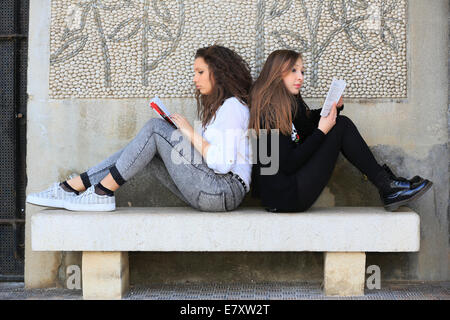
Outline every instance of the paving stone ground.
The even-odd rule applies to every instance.
[[[140,286],[131,286],[130,290],[123,300],[450,300],[450,281],[444,282],[393,281],[382,283],[381,289],[365,290],[365,296],[347,297],[329,297],[323,295],[321,283],[292,282],[245,284],[187,284]],[[0,300],[82,300],[82,291],[57,288],[41,289],[24,289],[24,283],[0,282]]]

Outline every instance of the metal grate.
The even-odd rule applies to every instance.
[[[27,60],[27,45],[29,0],[8,0],[2,2],[2,7],[0,11],[0,72],[1,76],[0,81],[0,168],[0,280],[12,281],[23,280],[24,264],[24,222],[25,214],[24,210],[25,200],[26,172],[25,173],[26,122],[25,118],[27,98],[26,92]]]
[[[2,61],[0,69],[0,74],[9,75],[1,78],[0,83],[2,104],[0,110],[0,125],[2,136],[0,140],[0,164],[1,168],[0,173],[0,189],[2,195],[0,201],[0,218],[15,218],[15,199],[14,195],[15,183],[15,175],[13,174],[15,170],[15,127],[14,92],[14,78],[11,76],[14,70],[14,43],[0,42],[0,56]]]
[[[294,282],[287,282],[240,284],[213,284],[209,283],[139,286],[131,286],[130,291],[125,295],[124,300],[251,300],[450,300],[450,282],[413,282],[383,281],[381,290],[365,290],[365,296],[345,297],[324,296],[320,283]],[[44,289],[25,289],[23,284],[16,284],[12,283],[2,285],[0,282],[0,300],[12,299],[17,300],[24,299],[47,300],[51,299],[82,300],[82,291],[58,288]]]
[[[1,271],[3,275],[17,275],[18,271],[23,270],[23,260],[17,257],[14,249],[16,246],[16,235],[11,225],[0,225],[0,229],[1,239],[2,243],[0,247],[0,251]]]
[[[144,286],[132,286],[124,299],[129,300],[243,300],[348,300],[431,300],[450,299],[450,282],[389,282],[387,281],[382,283],[382,288],[379,290],[371,290],[365,289],[365,296],[345,297],[324,296],[321,284],[316,282],[286,282],[223,284],[199,283],[201,284],[172,284]]]

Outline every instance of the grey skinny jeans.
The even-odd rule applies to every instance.
[[[244,188],[237,178],[230,174],[218,174],[208,167],[200,154],[180,132],[162,119],[152,118],[147,122],[134,139],[129,142],[126,146],[95,166],[80,175],[85,185],[98,184],[110,171],[118,184],[121,185],[143,169],[148,166],[152,174],[166,187],[187,204],[201,211],[230,211],[235,209],[240,205],[246,194]]]

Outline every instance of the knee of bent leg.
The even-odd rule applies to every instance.
[[[155,125],[157,119],[156,118],[152,118],[147,121],[139,131],[136,137],[137,139],[138,137],[141,139],[147,139],[152,135],[154,131]]]
[[[161,126],[161,124],[165,122],[166,121],[160,118],[152,118],[150,119],[146,122],[145,126],[152,126],[150,127],[155,128]]]
[[[159,129],[161,126],[161,122],[165,122],[165,120],[157,118],[150,118],[145,124],[142,129],[147,135],[151,135],[154,132],[158,132],[161,130]]]
[[[350,118],[344,115],[339,115],[337,118],[337,120],[343,122],[347,122],[351,121]]]
[[[354,125],[351,119],[348,117],[344,115],[339,115],[336,120],[336,124],[339,124],[347,126],[352,125]]]

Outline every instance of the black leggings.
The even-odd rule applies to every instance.
[[[329,131],[321,145],[308,162],[299,169],[296,173],[300,211],[305,211],[310,208],[320,195],[330,178],[334,168],[340,151],[349,161],[372,181],[383,168],[378,164],[369,148],[351,119],[342,115],[338,115],[335,126]]]

